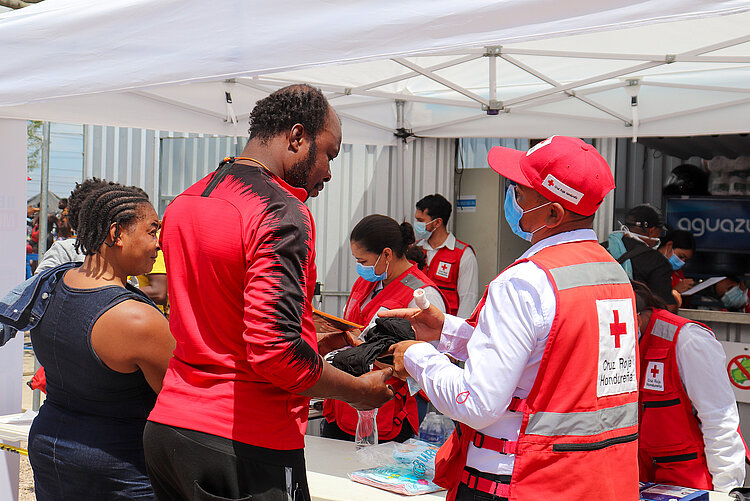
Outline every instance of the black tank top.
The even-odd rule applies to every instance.
[[[145,419],[153,407],[156,396],[140,370],[132,373],[121,373],[108,368],[96,354],[91,344],[91,334],[94,324],[103,313],[125,300],[135,300],[156,306],[146,295],[134,288],[125,288],[118,286],[108,286],[92,289],[75,289],[64,284],[64,280],[60,280],[53,291],[46,311],[39,324],[30,332],[35,353],[45,370],[47,385],[46,401],[74,412],[117,418],[130,418]]]

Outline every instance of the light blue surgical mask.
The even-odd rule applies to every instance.
[[[685,262],[681,259],[675,254],[674,253],[670,256],[669,261],[673,270],[678,270],[684,266]]]
[[[379,256],[377,261],[376,261],[375,265],[364,265],[360,263],[357,263],[356,266],[357,273],[365,280],[371,282],[378,282],[383,280],[387,277],[387,273],[389,265],[387,262],[386,270],[381,274],[376,274],[375,269],[378,263],[381,256]]]
[[[504,206],[505,218],[513,232],[514,233],[525,240],[531,241],[534,233],[547,225],[540,226],[532,232],[528,232],[523,230],[520,225],[520,221],[524,214],[535,210],[550,204],[551,202],[546,203],[524,211],[518,204],[516,197],[515,185],[511,185],[506,191],[505,201]]]
[[[747,297],[744,291],[737,285],[729,289],[721,298],[722,303],[729,309],[737,310],[744,307],[747,301]]]
[[[430,231],[425,228],[429,222],[415,221],[414,225],[414,229],[415,235],[417,240],[429,239],[434,230]]]

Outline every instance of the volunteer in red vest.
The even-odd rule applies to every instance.
[[[745,447],[738,431],[739,419],[737,404],[726,370],[726,358],[722,346],[708,327],[668,312],[663,301],[652,294],[645,284],[634,282],[640,334],[641,405],[639,443],[640,480],[725,492],[743,485],[745,476]]]
[[[415,289],[424,289],[428,299],[441,311],[445,310],[443,298],[435,285],[418,267],[416,263],[407,258],[413,254],[414,258],[424,259],[424,254],[413,246],[415,239],[412,226],[405,222],[401,224],[387,216],[376,214],[365,217],[352,230],[350,241],[351,251],[357,263],[358,278],[355,282],[345,308],[344,318],[355,323],[372,327],[378,311],[415,306],[413,295]],[[387,382],[393,386],[395,398],[379,408],[377,416],[379,441],[393,440],[403,442],[418,432],[420,422],[426,413],[427,401],[422,395],[409,396],[408,385],[398,378],[393,378]],[[354,440],[358,416],[354,408],[343,402],[329,399],[324,402],[325,421],[322,436],[339,439]]]
[[[419,246],[426,252],[428,266],[426,273],[440,289],[447,301],[447,312],[462,318],[468,318],[475,307],[477,302],[478,276],[478,264],[473,248],[468,244],[457,239],[447,228],[452,209],[451,203],[439,194],[427,195],[416,203],[415,220],[414,227]]]
[[[529,250],[491,282],[471,318],[466,321],[431,308],[385,312],[381,315],[410,318],[419,341],[405,341],[393,346],[395,374],[415,378],[438,411],[462,423],[438,453],[435,482],[449,489],[448,499],[467,500],[481,499],[546,500],[600,499],[630,501],[638,499],[637,419],[638,401],[635,304],[632,288],[624,270],[599,244],[592,228],[594,213],[615,184],[610,168],[594,147],[576,138],[552,136],[525,152],[495,146],[487,157],[492,168],[515,183],[506,192],[504,214],[514,233],[533,243]],[[464,368],[453,365],[446,354],[466,362]],[[437,348],[427,341],[439,340]]]

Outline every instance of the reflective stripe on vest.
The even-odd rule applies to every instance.
[[[638,425],[638,402],[633,402],[619,406],[600,409],[596,411],[563,413],[547,412],[530,413],[528,425],[524,433],[543,436],[592,436],[619,429]]]
[[[561,291],[578,287],[613,284],[629,284],[630,281],[623,269],[617,262],[594,262],[578,264],[556,268],[551,268],[549,271],[554,279],[558,289]]]
[[[410,273],[405,277],[400,282],[413,290],[424,287],[425,283],[414,275]]]

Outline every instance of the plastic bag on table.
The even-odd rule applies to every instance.
[[[391,443],[382,444],[365,448],[357,452],[357,456],[360,461],[374,466],[350,473],[349,477],[354,481],[362,483],[405,495],[413,495],[424,494],[441,490],[439,486],[433,483],[435,464],[435,456],[439,447],[416,439],[410,439],[402,444]]]
[[[383,466],[356,471],[349,474],[350,479],[354,481],[404,495],[417,495],[430,493],[443,489],[425,478],[418,477],[414,474],[410,466],[401,464]]]

